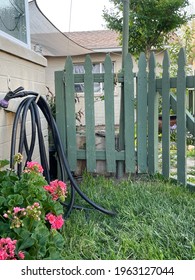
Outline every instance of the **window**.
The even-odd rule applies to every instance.
[[[28,5],[28,1],[26,0],[1,0],[0,3],[0,34],[11,39],[16,41],[21,42],[30,46],[30,39],[29,22]]]
[[[93,63],[92,66],[92,73],[104,73],[104,67],[103,63]],[[74,64],[73,68],[74,74],[84,74],[84,65],[82,64]],[[105,84],[96,82],[95,84],[94,82],[94,93],[102,93],[104,89],[104,85]],[[84,92],[84,84],[82,83],[76,83],[75,86],[75,91],[76,93],[80,93]]]

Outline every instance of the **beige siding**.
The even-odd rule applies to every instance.
[[[0,36],[0,99],[2,99],[9,90],[8,87],[10,87],[12,91],[19,86],[23,86],[25,90],[32,90],[45,95],[46,91],[45,86],[45,69],[47,65],[46,59],[32,51],[11,41]],[[21,100],[17,99],[10,100],[9,108],[5,110],[0,107],[0,159],[9,159],[10,153],[11,135],[13,122],[16,110]],[[43,132],[47,145],[47,126],[42,115]],[[34,160],[39,160],[38,145],[37,143],[34,155]],[[28,137],[30,137],[30,129],[28,129]],[[30,126],[30,122],[27,126],[29,128]]]

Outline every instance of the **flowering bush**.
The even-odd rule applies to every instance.
[[[63,181],[56,180],[48,184],[43,175],[43,168],[38,162],[28,162],[23,172],[19,178],[13,170],[1,170],[9,161],[3,160],[0,163],[0,248],[0,260],[29,259],[43,260],[44,259],[62,259],[61,254],[64,248],[64,241],[62,229],[64,224],[63,213],[63,207],[60,202],[64,201],[67,193],[67,186]],[[20,154],[15,156],[15,163],[23,160]]]

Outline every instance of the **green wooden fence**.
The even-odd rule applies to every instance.
[[[131,55],[127,55],[124,65],[124,71],[117,74],[113,73],[112,61],[109,55],[106,56],[104,63],[105,73],[97,74],[92,74],[92,64],[90,56],[86,56],[85,65],[85,74],[73,74],[73,65],[72,60],[69,56],[66,60],[64,71],[58,71],[55,73],[56,95],[56,119],[66,154],[72,171],[74,172],[77,167],[77,160],[86,160],[86,169],[90,172],[96,172],[96,164],[97,160],[102,160],[106,162],[106,171],[110,173],[117,173],[117,161],[124,161],[125,165],[125,173],[136,173],[134,172],[154,174],[159,172],[158,155],[158,118],[159,96],[162,95],[162,173],[166,178],[170,178],[170,106],[177,115],[177,180],[185,186],[187,182],[186,173],[186,129],[195,136],[195,122],[194,118],[186,109],[186,89],[191,88],[195,89],[195,76],[185,76],[185,51],[181,49],[178,59],[178,69],[177,77],[173,78],[169,78],[169,57],[167,52],[165,52],[162,78],[156,78],[155,61],[155,56],[152,52],[148,64],[144,53],[141,54],[138,63],[139,69],[137,74],[133,73],[133,65]],[[97,150],[95,144],[95,121],[94,98],[94,82],[104,82],[105,118],[105,150]],[[121,151],[117,149],[115,141],[116,137],[115,132],[114,113],[114,82],[117,78],[118,83],[123,83],[124,91],[124,133],[125,149]],[[85,124],[86,144],[85,149],[78,149],[76,142],[75,96],[74,83],[84,83],[85,111]],[[176,94],[170,93],[171,89],[175,89]]]

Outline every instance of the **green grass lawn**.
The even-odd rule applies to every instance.
[[[168,182],[164,182],[157,178],[142,177],[135,180],[130,179],[119,182],[101,177],[94,178],[86,173],[81,184],[81,189],[95,202],[106,208],[117,212],[116,216],[108,216],[96,210],[82,211],[74,209],[69,218],[65,221],[64,236],[66,244],[64,254],[64,259],[100,260],[124,260],[129,259],[152,260],[173,259],[177,260],[184,259],[195,259],[195,193],[191,192],[182,186],[177,186]],[[86,205],[86,203],[78,197],[76,203]]]

